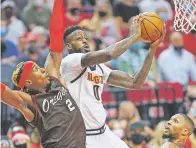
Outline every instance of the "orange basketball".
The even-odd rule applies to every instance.
[[[143,17],[144,17],[142,22],[141,23],[141,35],[142,39],[146,42],[150,42],[149,43],[153,42],[158,39],[162,36],[162,31],[164,26],[164,22],[161,20],[160,16],[154,13],[152,13],[146,12],[148,13],[143,13]]]

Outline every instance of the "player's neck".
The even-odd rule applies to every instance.
[[[177,138],[179,139],[173,139],[168,141],[171,142],[177,145],[184,145],[185,141],[185,139],[183,139]]]

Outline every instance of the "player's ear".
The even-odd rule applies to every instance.
[[[28,86],[32,85],[32,81],[30,80],[26,80],[25,83],[26,86]]]
[[[185,136],[187,136],[189,133],[188,129],[183,129],[182,131],[182,135]]]
[[[70,43],[66,43],[65,45],[67,50],[71,50],[72,49],[72,45]]]

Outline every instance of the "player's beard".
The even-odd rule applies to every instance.
[[[73,49],[71,49],[69,53],[71,54],[72,53],[88,53],[89,51],[90,50],[85,50],[85,48],[76,48],[78,49],[75,48]]]
[[[170,133],[168,134],[163,134],[162,138],[164,139],[168,139],[171,140],[175,139],[175,135],[174,135]]]

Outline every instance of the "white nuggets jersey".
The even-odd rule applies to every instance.
[[[82,68],[81,63],[81,57],[85,54],[81,53],[75,53],[67,56],[63,59],[61,64],[60,71],[61,75],[65,82],[71,95],[74,99],[78,105],[80,109],[85,123],[86,129],[96,129],[101,127],[104,125],[106,118],[106,112],[102,104],[102,100],[101,96],[104,84],[105,83],[106,83],[108,78],[111,71],[108,67],[103,64],[95,65],[90,67],[84,68]]]

